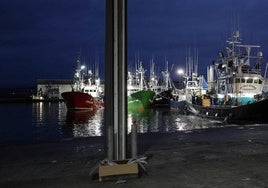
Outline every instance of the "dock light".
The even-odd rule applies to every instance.
[[[178,69],[177,72],[178,75],[183,75],[184,73],[183,69]]]
[[[178,89],[183,89],[184,87],[183,78],[184,70],[183,69],[179,69],[178,68],[177,73],[179,76],[178,85]]]
[[[79,68],[82,70],[85,69],[85,65],[83,65]]]

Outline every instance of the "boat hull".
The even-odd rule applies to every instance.
[[[232,107],[227,105],[220,105],[204,106],[192,104],[188,102],[187,103],[187,108],[189,112],[198,116],[215,119],[222,120],[223,120],[229,123],[236,123],[240,124],[249,123],[268,123],[268,112],[266,108],[267,108],[268,104],[268,99],[265,99],[260,101],[253,103],[245,105],[237,106]]]
[[[154,107],[168,107],[170,106],[170,102],[172,98],[173,100],[172,91],[173,90],[166,90],[158,94],[153,98],[152,105]]]
[[[95,110],[99,108],[100,108],[101,104],[89,94],[87,93],[80,92],[76,92],[70,91],[72,92],[64,92],[61,94],[62,96],[65,101],[66,105],[69,110],[86,110],[84,109],[91,110]]]
[[[144,109],[144,107],[141,101],[136,99],[134,99],[130,97],[128,97],[128,111],[145,110]]]
[[[155,96],[155,92],[150,90],[142,90],[137,92],[136,92],[132,94],[131,94],[130,98],[131,97],[128,103],[129,107],[127,108],[132,108],[131,105],[133,105],[129,102],[135,100],[139,100],[141,103],[144,109],[149,108],[151,107],[153,98]]]
[[[268,99],[266,99],[264,100],[246,105],[238,106],[240,107],[235,107],[231,109],[231,116],[230,118],[232,122],[245,122],[264,123],[268,123],[268,113],[267,109],[268,103]]]
[[[186,100],[178,101],[173,101],[171,100],[169,104],[171,110],[177,111],[182,114],[186,114],[188,113],[187,108]]]

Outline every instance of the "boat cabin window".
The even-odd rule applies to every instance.
[[[190,81],[187,83],[188,87],[197,87],[197,84],[194,82]]]
[[[247,79],[247,83],[253,83],[253,79],[252,78],[248,78],[250,79]]]
[[[259,79],[259,84],[262,84],[262,80]]]
[[[235,83],[240,83],[240,78],[236,78],[235,81]]]
[[[255,84],[258,84],[259,80],[260,79],[255,79],[253,80]]]
[[[233,79],[232,78],[228,78],[230,79],[227,79],[227,84],[233,83]]]
[[[241,78],[241,83],[245,83],[245,79],[243,78]]]

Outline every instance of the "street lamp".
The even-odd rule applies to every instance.
[[[181,76],[181,75],[185,74],[184,73],[183,69],[178,69],[177,72],[177,74]]]
[[[80,67],[80,71],[81,70],[85,69],[85,65],[83,65]]]
[[[182,79],[184,74],[184,70],[180,68],[180,69],[177,70],[177,74],[179,75],[179,89],[182,89],[183,87],[183,79]]]

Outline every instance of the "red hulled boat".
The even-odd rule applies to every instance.
[[[103,105],[88,93],[71,91],[69,92],[64,92],[61,94],[65,101],[67,108],[71,110],[83,110],[87,109],[94,110],[99,108]]]
[[[64,92],[61,94],[63,98],[65,101],[67,108],[71,110],[95,110],[104,106],[103,98],[104,90],[102,86],[100,84],[100,79],[90,70],[86,71],[86,67],[84,65],[80,66],[80,61],[78,57],[77,64],[77,68],[74,77],[74,83],[72,89],[72,91]]]

